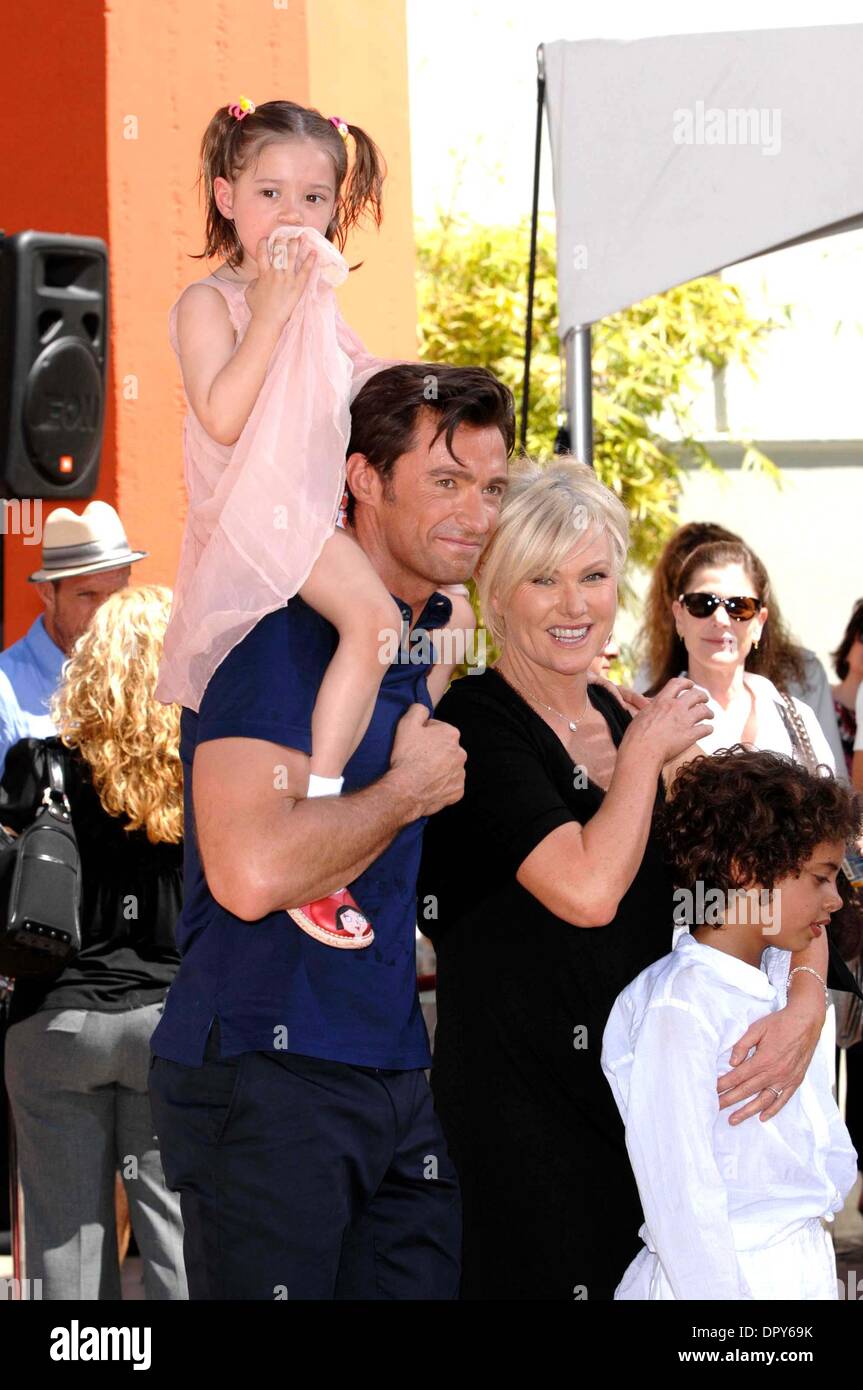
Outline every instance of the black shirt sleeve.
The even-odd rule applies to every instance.
[[[467,755],[465,794],[461,807],[481,841],[498,856],[497,863],[514,874],[526,858],[555,828],[576,821],[549,766],[543,749],[517,708],[510,708],[493,695],[467,688],[460,692],[455,686],[438,706],[435,717],[455,725]],[[465,683],[478,678],[464,677]]]

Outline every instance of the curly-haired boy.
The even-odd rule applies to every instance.
[[[802,1083],[774,1117],[762,1124],[731,1125],[719,1109],[715,1076],[730,1069],[729,1053],[743,1031],[767,1013],[782,1008],[797,971],[789,972],[790,956],[823,932],[842,901],[835,885],[847,842],[860,835],[863,801],[829,775],[815,775],[779,754],[749,751],[740,746],[688,763],[677,776],[659,828],[682,891],[699,909],[672,952],[646,969],[619,995],[604,1032],[602,1064],[626,1126],[626,1142],[644,1210],[643,1247],[626,1271],[614,1295],[620,1300],[837,1299],[838,1291],[832,1241],[821,1220],[831,1221],[856,1180],[856,1154],[833,1097],[831,1043],[826,1029]]]

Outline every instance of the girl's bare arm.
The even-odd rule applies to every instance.
[[[316,259],[314,250],[302,249],[299,236],[271,260],[266,237],[259,240],[256,256],[257,276],[244,291],[252,317],[242,342],[237,347],[226,306],[218,290],[205,284],[190,286],[180,300],[177,323],[177,334],[186,392],[195,413],[210,436],[227,447],[235,443],[248,420],[262,386],[270,359],[283,329],[307,285]]]
[[[216,288],[204,284],[190,286],[181,298],[178,308],[177,331],[180,359],[186,393],[192,409],[208,434],[219,443],[230,446],[235,443],[247,421],[263,384],[269,362],[282,329],[272,320],[252,318],[242,342],[235,349],[235,336],[224,299]]]

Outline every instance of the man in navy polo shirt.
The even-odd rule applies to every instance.
[[[436,587],[468,579],[497,521],[514,435],[512,394],[484,369],[405,364],[383,370],[368,382],[353,403],[348,462],[348,526],[401,607],[410,655],[387,668],[369,729],[346,769],[342,797],[306,798],[312,709],[337,639],[334,629],[298,597],[261,620],[216,670],[196,714],[183,710],[182,729],[186,821],[185,902],[177,931],[182,963],[152,1041],[151,1095],[167,1184],[181,1195],[191,1299],[447,1299],[457,1297],[461,1225],[457,1182],[425,1079],[430,1056],[415,980],[416,881],[424,819],[462,796],[464,757],[455,729],[430,717],[428,642],[415,640],[448,622],[452,604]],[[296,928],[284,909],[317,899],[348,883],[375,925],[375,941],[363,950],[335,950]]]

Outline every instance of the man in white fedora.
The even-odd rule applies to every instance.
[[[110,504],[94,499],[80,516],[67,507],[56,508],[46,519],[43,532],[42,567],[28,578],[37,586],[46,611],[35,620],[25,636],[0,653],[0,776],[10,747],[23,737],[47,737],[55,731],[47,707],[61,679],[63,664],[100,604],[112,593],[129,583],[131,564],[145,557],[147,552],[131,550],[118,513]]]

